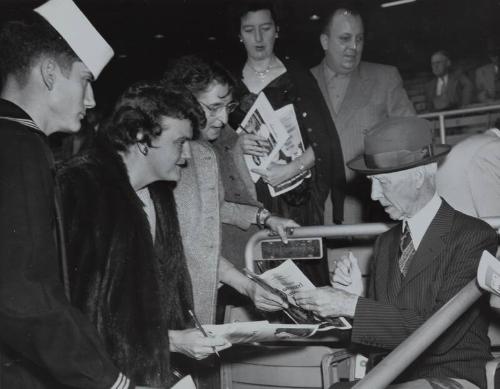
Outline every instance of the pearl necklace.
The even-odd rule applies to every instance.
[[[271,60],[265,69],[261,71],[256,70],[248,61],[246,64],[255,74],[259,79],[264,79],[273,67],[273,60]]]

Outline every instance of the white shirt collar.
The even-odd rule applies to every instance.
[[[496,128],[492,128],[486,131],[487,132],[488,132],[492,134],[498,136],[496,137],[500,137],[500,130]]]
[[[410,229],[410,233],[415,250],[417,250],[420,243],[430,224],[436,215],[442,203],[441,199],[437,193],[435,193],[431,200],[420,210],[416,214],[410,218],[406,220]],[[405,224],[403,219],[403,229]]]

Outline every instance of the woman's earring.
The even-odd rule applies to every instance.
[[[148,154],[149,150],[147,145],[143,144],[138,142],[139,143],[136,143],[138,148],[142,155],[143,154],[145,156]]]

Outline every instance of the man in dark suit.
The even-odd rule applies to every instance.
[[[48,135],[55,132],[77,132],[86,111],[95,105],[91,84],[114,54],[110,47],[71,0],[50,0],[25,19],[6,23],[0,33],[0,67],[2,71],[2,84],[0,104],[0,359],[0,387],[7,389],[77,388],[116,389],[128,389],[133,387],[129,379],[119,372],[109,357],[94,326],[76,309],[70,305],[68,284],[60,280],[65,279],[64,244],[54,176],[54,161],[48,145]]]
[[[473,85],[466,75],[458,71],[450,72],[451,64],[450,55],[445,51],[441,50],[434,53],[431,58],[432,73],[436,76],[426,84],[426,98],[427,110],[432,111],[438,111],[458,108],[471,104],[473,92]]]
[[[363,21],[358,11],[346,2],[331,10],[326,18],[320,39],[320,43],[325,52],[325,57],[321,63],[310,70],[317,81],[339,135],[344,159],[346,162],[363,152],[363,132],[388,117],[416,115],[414,109],[403,86],[401,77],[396,67],[361,61],[364,44],[364,30]],[[367,190],[358,190],[365,185],[366,180],[345,166],[345,171],[347,182],[347,193],[344,205],[344,223],[351,224],[370,221],[374,218]],[[331,206],[331,202],[327,200],[325,207]],[[332,213],[328,211],[324,213],[327,217]],[[330,219],[325,219],[326,223],[332,224]]]
[[[432,145],[432,134],[428,122],[419,118],[392,118],[378,124],[365,136],[365,154],[349,162],[349,167],[369,177],[372,183],[372,199],[380,202],[390,217],[401,222],[377,238],[375,245],[366,297],[362,297],[361,277],[355,257],[345,258],[337,264],[333,279],[333,286],[295,294],[298,305],[321,316],[347,316],[353,318],[352,342],[386,353],[395,348],[475,276],[482,250],[496,252],[497,240],[495,231],[484,222],[456,211],[437,195],[435,181],[436,161],[450,150],[448,145]],[[489,349],[487,310],[487,301],[481,301],[469,310],[397,379],[412,388],[482,388],[486,386],[484,369],[486,361],[491,358]]]

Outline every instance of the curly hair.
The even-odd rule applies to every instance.
[[[199,129],[204,127],[206,122],[204,112],[195,99],[186,89],[177,90],[173,88],[167,90],[158,83],[146,82],[139,82],[129,87],[118,99],[111,114],[100,131],[109,140],[116,150],[125,151],[131,144],[143,143],[151,147],[151,142],[163,132],[159,122],[161,116],[189,120],[193,129],[193,138],[198,137]]]
[[[67,43],[53,27],[44,19],[39,15],[33,12],[19,20],[6,22],[2,27],[0,31],[0,72],[3,83],[9,75],[13,75],[21,85],[25,85],[28,79],[28,74],[30,69],[38,59],[45,55],[53,57],[61,68],[65,76],[68,77],[74,62],[80,59]]]
[[[233,92],[236,83],[233,77],[220,63],[194,55],[186,55],[174,60],[168,67],[162,78],[162,83],[166,89],[172,88],[186,88],[195,96],[206,91],[209,86],[215,81],[223,85],[227,85],[231,94]]]

